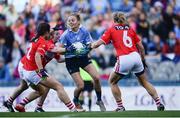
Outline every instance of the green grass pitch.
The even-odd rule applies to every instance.
[[[110,117],[127,117],[125,118],[132,117],[150,117],[167,117],[171,118],[174,117],[178,117],[180,118],[180,111],[133,111],[117,112],[113,112],[107,111],[109,112],[76,112],[78,113],[70,112],[47,112],[41,113],[29,112],[21,113],[17,112],[13,113],[7,112],[0,112],[0,117],[4,117],[2,118],[9,117],[27,117],[52,117],[50,118],[59,117],[65,118],[74,117],[78,117],[76,118],[83,117],[99,118]]]

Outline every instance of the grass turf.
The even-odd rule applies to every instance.
[[[112,112],[108,111],[110,112],[76,112],[78,113],[70,112],[47,112],[41,113],[29,112],[21,113],[17,112],[13,113],[9,112],[0,112],[0,117],[67,117],[65,118],[72,117],[180,117],[180,111],[161,111],[163,112],[157,111],[133,111],[117,112]]]

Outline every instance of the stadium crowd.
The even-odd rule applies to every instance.
[[[18,12],[13,4],[8,4],[8,0],[2,0],[0,3],[0,80],[9,81],[19,77],[17,70],[17,66],[20,58],[24,55],[28,44],[31,38],[35,35],[35,31],[37,24],[44,21],[49,23],[52,27],[57,24],[63,24],[65,30],[66,26],[65,22],[70,13],[75,12],[81,12],[82,22],[84,26],[88,29],[93,39],[96,40],[101,36],[103,32],[113,24],[113,20],[111,16],[113,12],[117,11],[121,11],[126,13],[128,20],[129,24],[139,35],[140,39],[142,39],[143,44],[145,48],[147,58],[151,57],[155,58],[160,57],[160,61],[169,60],[174,64],[180,62],[180,1],[178,0],[112,0],[44,0],[44,3],[40,0],[29,0],[24,7],[24,9],[22,12]],[[114,65],[116,61],[115,54],[112,48],[112,45],[107,46],[109,47],[102,46],[95,50],[91,52],[91,55],[98,64],[101,71],[102,78],[107,78],[108,74]],[[57,71],[63,70],[62,66],[57,66],[60,67]],[[168,59],[170,53],[173,57]],[[175,74],[180,73],[178,70]],[[169,74],[172,72],[169,70]],[[158,78],[163,78],[162,76]],[[168,71],[166,70],[161,72]],[[152,73],[154,72],[152,69]]]

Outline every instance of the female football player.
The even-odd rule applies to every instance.
[[[65,61],[67,69],[73,79],[76,84],[76,88],[74,91],[74,98],[73,100],[76,106],[77,110],[81,111],[85,111],[84,110],[80,104],[79,101],[79,96],[82,91],[84,87],[84,83],[82,77],[81,78],[79,69],[80,67],[84,69],[86,72],[90,74],[94,81],[94,86],[97,97],[97,101],[96,104],[100,106],[100,110],[102,111],[106,111],[106,109],[102,101],[101,96],[101,87],[99,77],[99,75],[96,69],[92,63],[91,64],[91,60],[88,56],[88,51],[86,52],[82,51],[78,51],[78,53],[75,51],[68,53],[65,54]],[[81,44],[85,46],[87,46],[92,40],[92,39],[89,33],[84,27],[80,25],[81,21],[80,16],[78,13],[73,13],[68,17],[67,22],[68,29],[63,33],[60,39],[60,42],[61,46],[66,47],[68,47],[72,45],[73,44]]]
[[[21,60],[19,63],[18,71],[23,82],[23,84],[18,87],[11,97],[6,101],[4,102],[4,106],[8,108],[9,110],[13,112],[12,104],[15,98],[20,94],[26,89],[27,89],[29,84],[33,89],[37,90],[33,92],[27,97],[19,104],[17,104],[15,108],[16,110],[21,112],[25,112],[25,110],[24,105],[25,105],[31,101],[44,94],[45,92],[44,87],[45,89],[45,87],[54,89],[56,91],[59,98],[71,111],[76,111],[76,109],[74,105],[70,100],[63,87],[58,81],[48,74],[47,73],[44,68],[47,63],[45,59],[45,53],[50,50],[54,47],[54,45],[49,43],[48,39],[49,39],[50,28],[49,24],[45,23],[40,23],[37,29],[37,33],[36,37],[31,40],[30,46],[27,53]],[[64,50],[62,47],[61,52],[66,52],[68,48]]]
[[[119,87],[117,84],[119,80],[130,72],[133,72],[137,76],[140,83],[147,91],[152,97],[156,103],[158,111],[159,110],[164,110],[164,105],[161,103],[157,93],[155,89],[147,80],[147,78],[144,71],[146,65],[144,55],[144,48],[140,40],[137,35],[132,28],[131,29],[127,23],[127,21],[125,15],[121,12],[116,12],[113,17],[114,21],[115,24],[110,28],[106,30],[106,31],[99,40],[93,43],[92,42],[91,48],[96,48],[102,44],[109,44],[112,40],[112,43],[116,51],[117,61],[113,71],[110,76],[109,79],[110,86],[114,97],[117,103],[118,108],[114,111],[124,111],[125,109],[122,103],[121,94]]]

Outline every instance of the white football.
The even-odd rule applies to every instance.
[[[76,49],[76,50],[80,50],[85,47],[83,45],[81,42],[77,42],[73,44]]]

